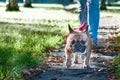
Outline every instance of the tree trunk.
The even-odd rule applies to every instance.
[[[31,2],[31,0],[24,0],[24,5],[22,6],[27,7],[32,7]]]
[[[6,4],[7,2],[6,7],[6,11],[19,11],[18,1],[16,0],[7,0]]]
[[[102,10],[106,10],[107,9],[106,6],[105,1],[107,0],[101,0],[101,4],[100,9]]]

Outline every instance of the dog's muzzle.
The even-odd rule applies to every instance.
[[[78,41],[74,42],[76,41],[71,42],[71,46],[72,44],[71,48],[72,46],[72,52],[75,53],[77,52],[84,53],[86,49],[85,42],[86,41],[80,40],[82,41]]]

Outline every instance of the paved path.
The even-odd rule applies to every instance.
[[[35,79],[33,80],[110,80],[107,76],[109,65],[115,54],[116,53],[111,52],[107,52],[103,50],[96,52],[92,52],[92,54],[90,60],[90,68],[88,69],[84,69],[82,68],[82,64],[73,64],[68,70],[65,66],[65,59],[64,48],[61,48],[60,50],[53,52],[51,57],[48,58],[53,58],[55,60],[56,58],[56,61],[52,61],[52,59],[48,64],[49,66],[50,67],[44,70],[42,70],[44,71],[37,76],[33,78]],[[112,17],[105,17],[101,18],[99,30],[98,40],[98,44],[104,47],[110,46],[105,42],[105,38],[106,39],[109,37],[114,36],[113,34],[117,31],[118,27],[119,24],[114,20],[113,21]],[[79,62],[81,61],[79,58]],[[113,24],[110,23],[112,22]],[[57,61],[58,59],[58,63]],[[109,22],[106,22],[107,21]]]

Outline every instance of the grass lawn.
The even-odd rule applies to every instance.
[[[21,75],[20,74],[22,70],[22,69],[30,67],[32,67],[40,65],[45,56],[46,53],[50,53],[51,49],[55,48],[59,48],[59,45],[64,41],[65,37],[66,36],[64,36],[67,31],[67,25],[70,24],[74,27],[75,26],[79,24],[78,20],[77,19],[77,14],[75,13],[68,12],[64,11],[62,5],[58,4],[33,4],[33,8],[23,8],[21,5],[23,4],[19,4],[20,8],[20,12],[5,12],[5,3],[0,3],[1,7],[0,5],[0,80],[9,80],[12,78],[16,79],[17,80],[21,79]],[[71,7],[76,7],[76,5],[71,5]]]
[[[5,80],[9,80],[10,77],[13,77],[20,78],[20,75],[19,75],[23,68],[29,67],[33,67],[39,65],[42,61],[45,56],[45,53],[49,53],[51,51],[51,47],[52,49],[60,47],[58,45],[62,44],[63,41],[65,37],[64,36],[65,32],[64,31],[64,26],[60,26],[59,24],[63,24],[63,22],[63,21],[42,20],[41,19],[39,24],[37,24],[13,23],[0,22],[0,79],[3,79],[5,76]],[[64,19],[64,22],[68,22],[69,21],[65,21]],[[48,24],[49,22],[49,26]]]
[[[70,16],[76,15],[63,10],[62,6],[57,4],[49,4],[49,6],[48,8],[48,4],[33,4],[34,8],[23,8],[21,5],[23,4],[19,4],[20,8],[20,12],[5,12],[5,3],[0,3],[1,4],[0,9],[1,10],[0,13],[1,16],[0,21],[0,80],[9,80],[13,78],[15,80],[21,80],[21,71],[25,68],[34,67],[40,65],[44,58],[46,54],[46,53],[50,53],[52,49],[57,48],[59,48],[59,45],[63,42],[65,38],[65,34],[67,31],[67,27],[68,23],[75,25],[79,22]],[[57,8],[54,7],[56,6]],[[59,9],[59,13],[58,11]]]

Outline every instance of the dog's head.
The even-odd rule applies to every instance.
[[[71,28],[69,24],[68,26],[69,30],[69,35],[67,39],[67,43],[66,46],[68,49],[74,53],[76,52],[83,53],[86,49],[88,38],[87,34],[83,31],[76,31]]]

